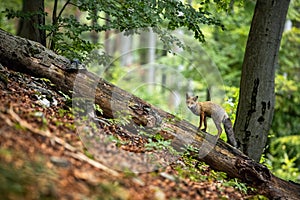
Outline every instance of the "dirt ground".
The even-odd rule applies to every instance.
[[[98,129],[108,138],[130,141],[125,144],[113,142],[108,145],[99,145],[98,158],[92,153],[84,141],[85,137],[80,137],[76,131],[78,127],[74,124],[74,117],[70,111],[71,105],[68,98],[62,93],[55,91],[55,87],[46,79],[36,78],[8,70],[4,66],[0,70],[0,199],[130,199],[134,200],[155,199],[159,200],[170,199],[252,199],[253,195],[243,193],[246,189],[241,184],[226,180],[225,175],[213,171],[206,165],[187,158],[179,157],[166,164],[151,170],[146,170],[141,173],[135,173],[130,170],[136,163],[128,161],[128,155],[135,157],[144,150],[136,144],[147,142],[141,138],[133,136],[107,119],[99,118],[99,124]],[[118,164],[123,166],[127,162],[131,164],[126,171],[115,168]],[[118,151],[121,147],[122,151]]]

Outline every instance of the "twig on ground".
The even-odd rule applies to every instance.
[[[69,155],[74,158],[78,160],[86,162],[93,166],[106,172],[111,175],[115,176],[119,176],[118,172],[109,168],[102,164],[88,157],[84,154],[80,152],[74,147],[66,142],[62,139],[51,134],[49,130],[41,130],[34,127],[26,121],[20,118],[13,110],[12,106],[8,109],[8,113],[12,118],[12,119],[18,123],[24,128],[28,130],[32,133],[40,135],[49,138],[51,142],[56,143],[62,146],[70,152],[65,152],[66,155]],[[11,123],[11,120],[5,120],[8,125],[12,127],[13,123]],[[0,117],[3,118],[3,116]]]

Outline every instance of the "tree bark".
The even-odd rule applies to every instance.
[[[239,148],[247,155],[254,160],[259,161],[266,144],[269,130],[271,126],[274,110],[275,95],[274,88],[275,70],[277,63],[278,53],[286,16],[289,4],[289,0],[258,0],[256,5],[249,35],[242,69],[242,73],[240,85],[239,103],[238,104],[237,115],[234,127],[235,136],[236,136]]]
[[[73,93],[77,93],[83,96],[90,96],[91,90],[95,90],[94,101],[103,109],[103,115],[108,118],[113,118],[116,111],[124,111],[131,116],[134,123],[139,127],[146,127],[149,129],[157,127],[164,127],[167,129],[161,129],[159,133],[172,140],[172,146],[176,149],[181,149],[187,145],[191,145],[199,150],[199,161],[203,161],[210,165],[213,169],[225,172],[231,177],[236,177],[256,188],[258,192],[272,199],[300,199],[300,186],[296,184],[285,181],[276,177],[264,166],[254,161],[235,148],[220,140],[215,143],[213,141],[214,137],[209,134],[201,132],[196,132],[197,128],[185,120],[180,120],[174,116],[157,108],[100,78],[87,70],[69,71],[69,67],[71,63],[68,59],[58,55],[35,42],[18,37],[13,36],[0,29],[0,60],[2,65],[6,66],[15,71],[24,72],[33,76],[46,78],[52,81],[56,85],[57,89],[69,94],[73,87]]]
[[[28,14],[28,17],[21,18],[20,21],[17,33],[20,36],[31,40],[36,41],[46,46],[46,31],[39,28],[40,25],[45,25],[45,16],[41,13],[44,13],[44,0],[23,0],[23,6],[22,11],[24,14]]]

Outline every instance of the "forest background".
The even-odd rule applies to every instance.
[[[80,11],[73,6],[64,7],[65,1],[58,1],[58,10],[63,10],[61,15],[69,26],[59,27],[47,26],[43,27],[47,32],[48,37],[46,46],[71,59],[78,59],[87,66],[89,70],[99,74],[107,80],[157,106],[178,116],[189,120],[197,125],[199,119],[193,115],[185,108],[184,95],[187,90],[198,95],[201,100],[211,99],[223,105],[234,121],[238,101],[239,87],[243,57],[255,5],[255,1],[238,1],[233,4],[222,7],[220,3],[211,5],[209,9],[213,16],[217,16],[226,29],[222,31],[219,27],[205,26],[201,28],[205,37],[199,36],[199,40],[206,39],[202,44],[194,38],[194,34],[185,29],[176,29],[170,34],[156,34],[155,31],[139,30],[139,34],[131,34],[138,31],[131,28],[124,32],[110,31],[97,33],[85,31],[84,24],[92,24],[94,19],[87,19],[88,14],[84,9]],[[276,102],[272,128],[269,134],[268,143],[261,161],[265,164],[278,176],[288,180],[299,181],[300,171],[300,87],[299,83],[300,63],[299,57],[300,51],[300,0],[292,0],[290,5],[284,32],[281,44],[275,82]],[[16,11],[22,9],[22,0],[14,0],[7,2],[1,1],[0,24],[1,28],[12,33],[17,34],[18,19],[14,16],[22,17]],[[53,7],[53,1],[45,1],[46,24],[50,24]],[[52,29],[60,29],[64,28],[66,32],[58,32],[55,36]],[[188,1],[193,6],[199,5],[197,1]],[[208,132],[214,132],[214,128],[211,123]],[[177,45],[167,45],[176,43]]]

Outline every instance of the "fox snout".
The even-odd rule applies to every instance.
[[[194,107],[194,105],[188,105],[186,106],[190,109]]]

